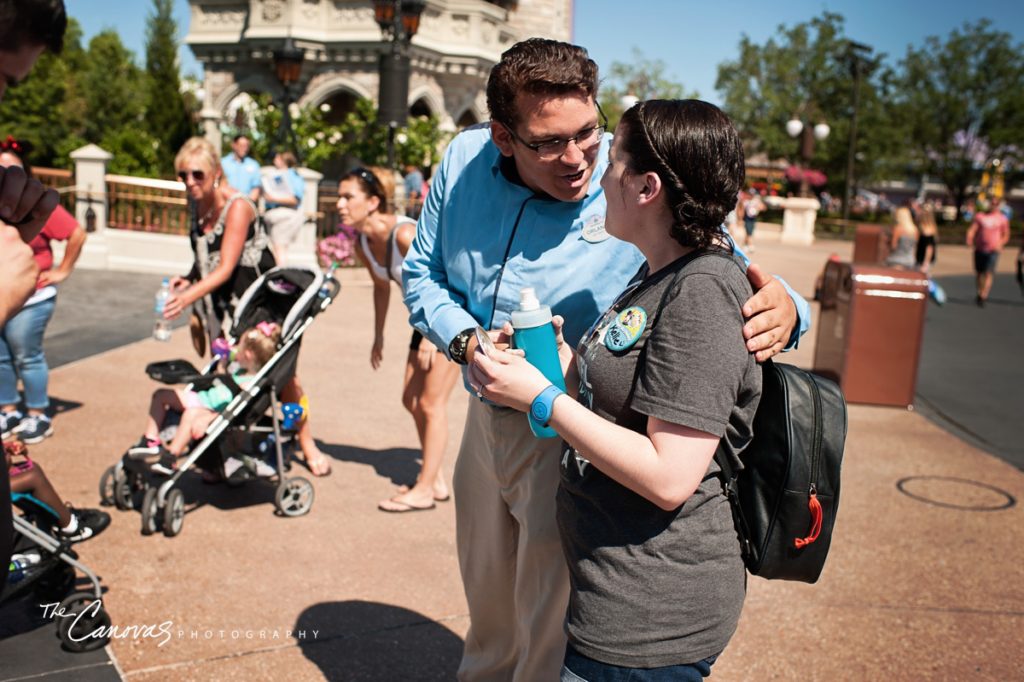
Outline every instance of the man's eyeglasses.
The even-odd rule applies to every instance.
[[[572,137],[563,139],[554,139],[533,143],[527,142],[517,135],[510,124],[501,123],[515,140],[538,155],[541,160],[549,161],[559,158],[565,154],[570,143],[575,143],[580,150],[586,152],[599,143],[607,126],[607,120],[599,106],[598,111],[601,117],[601,122],[596,126],[584,130]]]
[[[198,169],[194,169],[190,170],[183,170],[178,172],[177,175],[183,183],[187,183],[189,177],[191,176],[195,181],[200,183],[204,180],[206,175],[205,171]]]

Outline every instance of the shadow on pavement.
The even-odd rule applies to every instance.
[[[303,654],[320,669],[325,678],[350,681],[365,680],[454,680],[464,642],[448,628],[414,611],[381,603],[354,600],[314,604],[301,613],[295,625],[293,634]]]
[[[43,677],[48,680],[61,680],[89,682],[119,680],[120,677],[103,648],[89,652],[71,653],[63,650],[56,635],[56,627],[53,619],[44,619],[42,609],[29,598],[8,602],[0,608],[0,682],[6,680],[35,679]],[[79,579],[79,587],[84,587],[84,579]]]
[[[969,443],[1024,470],[1024,444],[1019,436],[1019,422],[1014,411],[1024,397],[1024,363],[1016,361],[1024,344],[1024,317],[1019,312],[1024,303],[1021,291],[1010,274],[998,273],[995,278],[989,301],[983,309],[975,305],[975,277],[971,275],[936,277],[948,295],[945,306],[928,305],[926,322],[919,366],[915,406],[920,414]]]
[[[372,467],[379,476],[387,478],[395,485],[414,485],[422,463],[421,451],[417,449],[405,448],[392,448],[380,450],[374,450],[346,445],[325,444],[320,443],[321,450],[335,460],[364,464]]]

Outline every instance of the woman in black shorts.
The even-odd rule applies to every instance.
[[[374,293],[375,332],[370,361],[375,370],[382,363],[384,338],[383,332],[393,281],[401,287],[401,265],[415,235],[416,221],[388,212],[388,198],[393,196],[394,183],[388,170],[357,168],[343,177],[339,184],[338,212],[342,222],[353,227],[358,234],[356,248],[373,281]],[[393,496],[378,503],[382,511],[397,513],[433,509],[436,502],[449,499],[448,487],[440,471],[448,436],[447,402],[459,375],[458,366],[447,360],[443,353],[414,329],[407,357],[402,404],[413,415],[421,443],[423,464],[417,480],[411,488],[403,486]]]

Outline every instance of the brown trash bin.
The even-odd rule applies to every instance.
[[[885,233],[881,225],[865,224],[859,224],[855,231],[854,248],[852,260],[853,264],[882,264],[888,256],[890,248]]]
[[[923,273],[910,270],[829,261],[824,272],[815,357],[815,372],[837,380],[848,402],[912,407],[914,398],[928,293],[928,279]]]

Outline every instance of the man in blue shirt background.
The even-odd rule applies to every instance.
[[[582,48],[552,40],[530,39],[510,48],[491,72],[486,90],[492,122],[463,131],[450,144],[431,185],[403,271],[405,298],[412,324],[454,360],[465,366],[477,348],[473,328],[499,329],[517,307],[521,287],[534,287],[540,301],[565,318],[564,339],[575,347],[586,329],[613,301],[639,269],[644,257],[630,244],[611,238],[604,229],[605,199],[599,183],[606,166],[610,136],[604,134],[604,119],[596,105],[598,68]],[[570,587],[555,518],[555,494],[559,479],[559,439],[534,439],[523,413],[471,399],[454,475],[458,553],[471,621],[458,674],[459,680],[558,680],[566,642],[562,626]],[[810,322],[807,303],[753,265],[748,272],[756,293],[744,306],[748,347],[761,361],[794,344]]]
[[[248,156],[251,146],[250,139],[244,134],[238,134],[232,140],[231,146],[232,152],[224,156],[221,160],[221,164],[224,175],[229,185],[250,197],[254,203],[258,201],[260,192],[260,166],[258,162]]]

